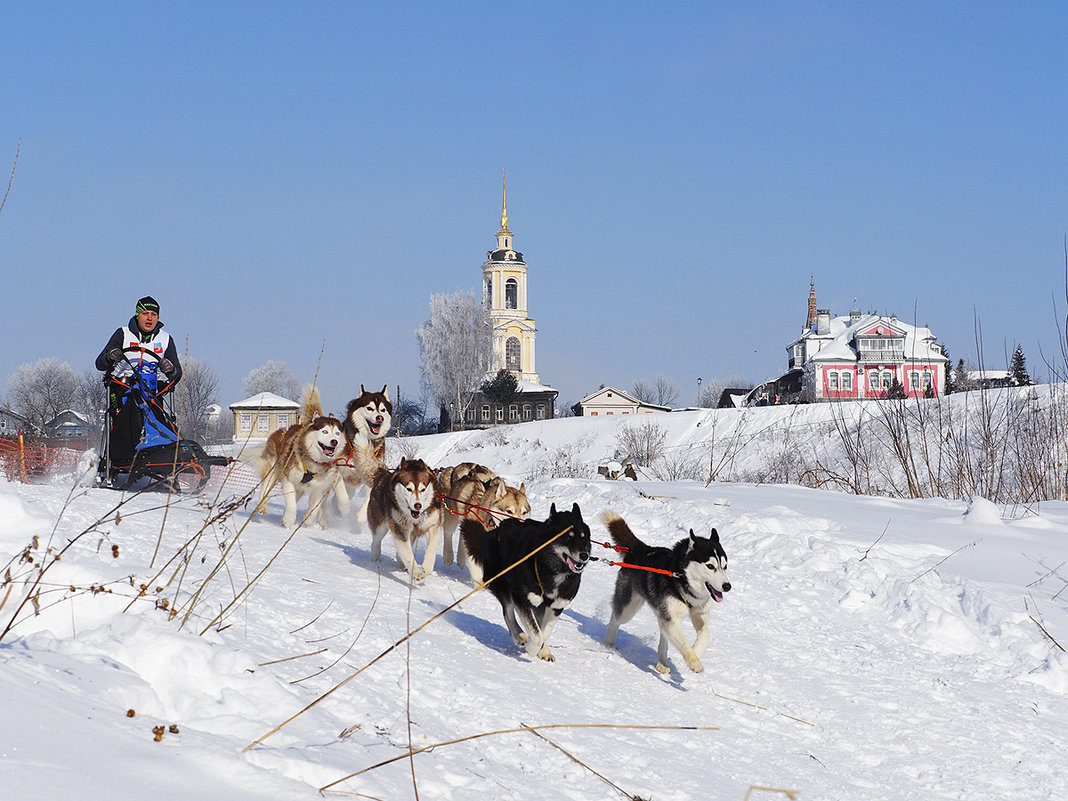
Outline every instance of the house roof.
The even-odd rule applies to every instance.
[[[250,409],[273,408],[300,409],[300,404],[271,392],[261,392],[246,399],[230,404],[229,408],[232,410],[237,409]]]
[[[558,394],[558,390],[549,386],[523,380],[517,380],[517,390],[521,393],[549,392]]]
[[[841,316],[830,319],[828,333],[818,334],[810,330],[803,333],[788,346],[789,351],[797,342],[821,340],[825,343],[818,352],[809,357],[808,361],[856,361],[858,348],[855,339],[863,335],[874,335],[879,327],[891,329],[893,333],[904,336],[903,352],[906,360],[931,361],[948,361],[936,344],[935,339],[929,328],[909,324],[894,317],[875,314],[865,314],[855,319],[850,316]]]

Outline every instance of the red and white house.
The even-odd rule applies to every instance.
[[[791,373],[800,372],[801,383],[800,400],[806,402],[887,397],[895,380],[902,386],[907,397],[940,396],[944,386],[948,360],[929,328],[911,325],[892,315],[862,314],[855,309],[847,316],[831,317],[829,310],[815,310],[815,296],[813,290],[810,294],[809,325],[787,348]]]

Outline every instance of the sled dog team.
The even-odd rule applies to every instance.
[[[361,385],[360,394],[349,403],[343,421],[323,412],[316,390],[306,390],[301,400],[304,422],[273,432],[262,449],[246,458],[262,478],[257,513],[265,512],[269,492],[278,484],[284,501],[282,525],[290,529],[296,522],[298,500],[309,495],[308,517],[326,529],[325,501],[333,490],[340,514],[350,513],[349,489],[367,488],[358,518],[372,529],[372,560],[380,561],[383,539],[392,532],[399,561],[415,582],[432,574],[441,539],[445,565],[454,562],[453,536],[459,527],[461,537],[454,550],[457,564],[468,569],[477,586],[489,576],[487,587],[501,603],[505,623],[514,642],[532,655],[553,662],[547,642],[556,620],[578,593],[582,572],[591,560],[591,534],[577,503],[568,511],[551,506],[547,520],[531,520],[525,485],[513,488],[488,468],[470,462],[434,471],[422,460],[402,458],[398,467],[389,469],[384,462],[385,438],[391,424],[392,405],[386,388],[370,393]],[[710,640],[709,612],[732,587],[726,576],[727,557],[714,527],[706,538],[692,532],[669,548],[644,544],[618,514],[606,509],[600,517],[623,559],[616,581],[605,644],[615,647],[619,628],[647,603],[654,612],[660,629],[656,670],[666,674],[668,643],[677,648],[692,671],[703,672],[701,658]],[[697,634],[692,645],[680,626],[688,615]],[[426,544],[422,563],[417,563],[413,544],[422,536]]]

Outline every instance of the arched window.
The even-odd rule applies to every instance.
[[[505,309],[518,309],[518,284],[517,280],[513,278],[509,278],[505,283]]]
[[[515,337],[509,337],[505,344],[505,366],[508,371],[521,371],[520,344],[519,339]]]
[[[485,282],[485,287],[484,304],[486,308],[492,308],[493,304],[493,281],[492,276],[487,276]]]

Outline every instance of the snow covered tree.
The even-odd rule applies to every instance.
[[[45,424],[61,412],[74,407],[79,378],[68,362],[60,362],[56,357],[45,357],[32,364],[23,364],[7,379],[7,404],[13,411],[27,419],[37,428],[43,430]]]
[[[437,294],[430,297],[430,317],[419,328],[416,333],[419,344],[424,384],[443,409],[448,411],[453,425],[464,420],[476,390],[487,371],[492,353],[491,333],[487,311],[474,291],[458,291],[452,294]]]
[[[269,359],[263,366],[254,369],[247,374],[243,382],[243,388],[247,396],[251,396],[264,392],[270,392],[289,399],[294,400],[298,398],[300,391],[300,384],[285,363]]]
[[[1021,345],[1017,344],[1010,363],[1009,370],[1011,378],[1014,384],[1018,386],[1026,386],[1031,384],[1032,382],[1026,368],[1026,360]]]

